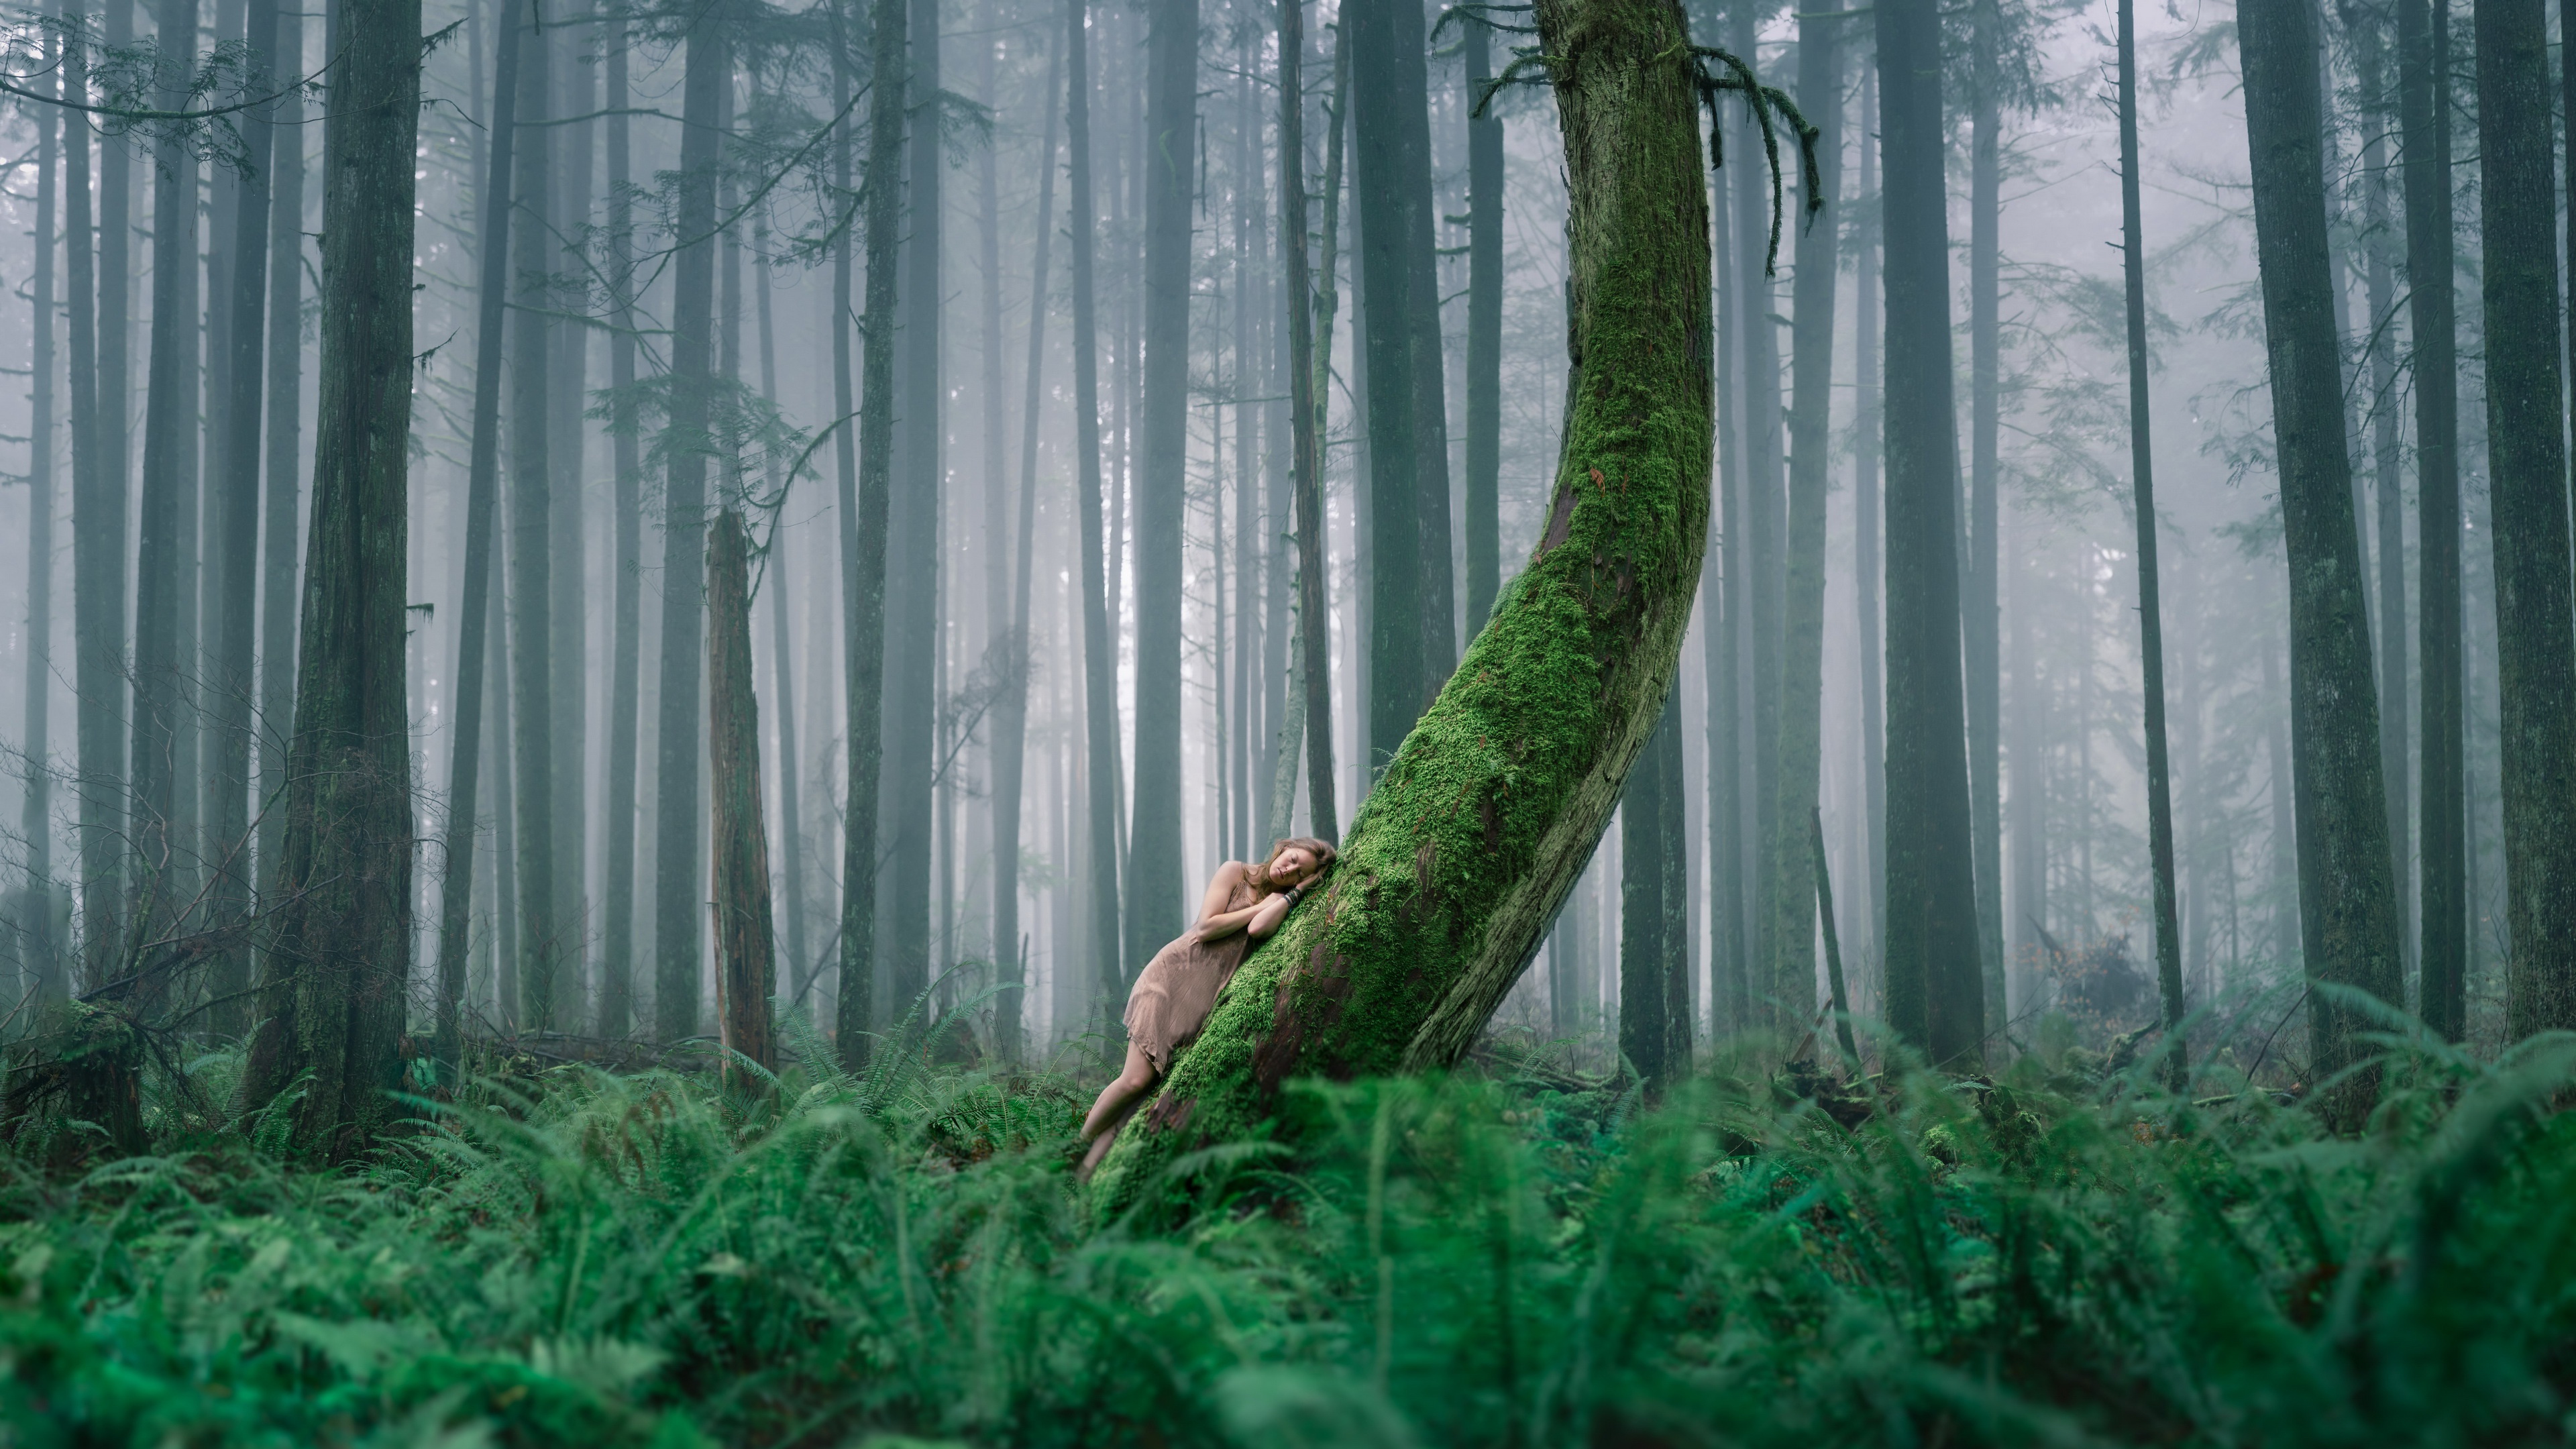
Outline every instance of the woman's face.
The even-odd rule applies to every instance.
[[[1304,847],[1288,846],[1275,857],[1269,869],[1270,878],[1274,885],[1285,887],[1304,883],[1314,872],[1316,865],[1315,857]]]

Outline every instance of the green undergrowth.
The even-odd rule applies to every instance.
[[[2158,1096],[2142,1068],[2104,1080],[2049,1074],[2031,1059],[1993,1083],[1907,1077],[1855,1128],[1726,1061],[1657,1107],[1524,1051],[1440,1079],[1309,1085],[1303,1148],[1214,1147],[1181,1164],[1149,1212],[1098,1219],[1069,1172],[1081,1091],[1070,1079],[937,1068],[890,1054],[864,1079],[796,1067],[780,1081],[563,1069],[486,1077],[355,1173],[304,1171],[262,1147],[257,1119],[171,1134],[158,1155],[42,1172],[21,1152],[0,1199],[0,1445],[846,1445],[881,1436],[1028,1445],[2084,1444],[2564,1443],[2576,1378],[2576,1123],[2546,1109],[2567,1087],[2576,1044],[2548,1038],[2495,1065],[2393,1043],[2384,1107],[2365,1134],[2335,1140],[2277,1097],[2204,1077],[2191,1101]]]

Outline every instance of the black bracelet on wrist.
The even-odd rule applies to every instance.
[[[1283,893],[1284,898],[1291,910],[1303,897],[1303,886],[1292,886]]]

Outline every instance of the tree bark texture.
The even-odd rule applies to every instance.
[[[80,902],[87,939],[82,984],[100,985],[115,942],[122,937],[121,805],[125,768],[125,631],[128,601],[125,547],[128,509],[122,469],[111,467],[99,401],[103,272],[92,222],[89,152],[85,134],[65,150],[66,269],[70,295],[68,336],[72,476],[76,730]],[[88,101],[86,50],[76,43],[65,50],[62,81],[68,97]]]
[[[273,112],[268,246],[270,258],[266,407],[267,446],[262,550],[259,661],[259,834],[257,856],[262,896],[272,899],[284,818],[277,806],[285,788],[287,733],[294,707],[295,664],[294,629],[303,452],[301,405],[303,329],[305,135],[303,97],[291,89],[278,99]],[[279,8],[276,65],[285,73],[303,74],[304,25],[301,13]]]
[[[1938,14],[1932,0],[1881,0],[1875,11],[1884,185],[1886,551],[1885,1006],[1896,1034],[1940,1066],[1973,1069],[1981,1060],[1985,1031],[1961,674],[1955,504],[1958,474],[1953,400]]]
[[[520,1000],[505,1006],[512,1024],[540,1033],[555,1029],[559,1005],[554,984],[570,943],[557,907],[556,858],[553,588],[553,477],[550,456],[551,295],[545,280],[556,248],[545,221],[552,185],[550,135],[541,130],[514,151],[507,206],[525,214],[510,232],[509,397],[509,477],[508,580],[514,767],[518,891]],[[532,5],[507,23],[527,30],[519,41],[518,112],[532,123],[549,117],[554,37]],[[496,168],[492,185],[504,184]]]
[[[305,1150],[342,1160],[364,1149],[392,1111],[409,955],[413,824],[404,677],[406,615],[406,481],[413,368],[414,165],[422,53],[419,0],[341,0],[339,45],[326,120],[319,389],[312,512],[302,606],[299,683],[287,797],[276,943],[265,974],[264,1019],[248,1065],[247,1099],[259,1103],[301,1083],[289,1115],[294,1138]]]
[[[1467,301],[1464,487],[1465,625],[1471,637],[1490,613],[1499,584],[1499,504],[1503,290],[1503,216],[1505,179],[1503,121],[1490,107],[1477,109],[1491,81],[1491,37],[1484,22],[1470,17],[1462,27],[1462,47],[1470,118],[1467,126],[1469,279]]]
[[[2401,1000],[2396,918],[2379,763],[2379,738],[2342,401],[2342,372],[2321,174],[2322,130],[2314,9],[2303,0],[2249,0],[2238,12],[2253,193],[2289,580],[2291,746],[2302,949],[2310,980],[2357,988],[2393,1004]],[[2312,995],[2308,1004],[2313,1068],[2320,1080],[2356,1063],[2366,1050],[2354,1036],[2368,1024],[2330,997]],[[2366,1077],[2353,1081],[2328,1109],[2339,1121],[2356,1122],[2376,1088]]]
[[[639,744],[643,490],[639,422],[633,391],[636,371],[632,205],[626,189],[631,179],[628,91],[630,31],[621,23],[611,39],[606,59],[605,107],[609,112],[605,150],[609,193],[607,245],[615,327],[610,336],[611,394],[609,428],[612,444],[615,561],[612,579],[612,626],[604,813],[603,948],[596,1031],[603,1037],[620,1038],[632,1030],[637,767]]]
[[[27,882],[19,913],[19,952],[28,983],[41,1003],[60,997],[63,989],[54,925],[56,893],[52,879],[51,750],[49,739],[53,648],[52,619],[55,514],[56,304],[55,248],[61,118],[52,106],[35,107],[37,186],[31,307],[27,568],[28,606],[23,673],[25,724],[20,746],[25,769],[21,824]],[[60,72],[62,40],[51,37],[37,54],[51,74],[28,87],[42,94],[51,91]],[[86,129],[74,138],[77,145],[86,146]]]
[[[2428,1026],[2454,1042],[2465,1036],[2468,939],[2462,666],[2456,302],[2449,99],[2447,4],[2442,0],[2399,0],[2397,10],[2407,278],[2418,483],[2421,846],[2419,919],[2420,1015]]]
[[[886,642],[889,678],[884,707],[888,831],[882,891],[887,1015],[898,1019],[926,992],[932,976],[932,871],[942,856],[934,829],[934,786],[937,701],[941,693],[939,560],[945,499],[942,242],[944,157],[936,120],[941,60],[937,0],[910,0],[906,217],[897,326],[903,358],[895,477],[901,484],[890,491]]]
[[[2567,462],[2558,328],[2559,306],[2546,12],[2541,0],[2475,0],[2489,451],[2509,957],[2506,991],[2507,1030],[2511,1039],[2576,1026],[2576,627],[2571,627]]]
[[[708,729],[713,827],[712,895],[717,953],[717,986],[723,1046],[773,1073],[778,1065],[770,1001],[775,991],[775,952],[769,865],[760,778],[758,707],[754,690],[749,591],[748,540],[740,513],[726,508],[712,523],[707,547],[708,649]]]
[[[1530,561],[1355,819],[1331,884],[1249,957],[1203,1033],[1105,1162],[1098,1185],[1111,1203],[1139,1196],[1179,1152],[1273,1130],[1287,1080],[1311,1074],[1338,1078],[1446,1064],[1462,1055],[1520,974],[1592,850],[1665,703],[1699,570],[1707,524],[1711,396],[1706,360],[1709,249],[1692,65],[1681,10],[1666,0],[1543,0],[1537,13],[1554,70],[1569,181],[1571,411],[1545,529]]]
[[[1408,140],[1398,0],[1361,0],[1342,21],[1352,56],[1353,201],[1358,224],[1354,260],[1359,292],[1357,315],[1367,367],[1363,424],[1367,434],[1369,563],[1369,682],[1365,780],[1377,777],[1411,728],[1426,697],[1426,592],[1423,510],[1429,492],[1419,475],[1416,358],[1411,339],[1412,287]]]

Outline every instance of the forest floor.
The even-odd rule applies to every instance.
[[[2547,1110],[2568,1088],[2576,1043],[2545,1038],[2495,1064],[2392,1039],[2381,1108],[2366,1132],[2336,1139],[2283,1097],[2206,1072],[2186,1100],[2076,1053],[2053,1071],[2029,1057],[1991,1083],[1912,1074],[1826,1111],[1728,1057],[1654,1107],[1539,1050],[1500,1051],[1449,1077],[1294,1088],[1301,1147],[1215,1143],[1185,1161],[1143,1207],[1103,1220],[1070,1175],[1083,1090],[1071,1078],[944,1067],[889,1050],[857,1078],[828,1069],[809,1030],[789,1032],[808,1052],[775,1083],[705,1072],[610,1073],[503,1059],[354,1172],[310,1172],[282,1159],[263,1119],[219,1120],[236,1058],[218,1053],[154,1090],[155,1156],[81,1162],[81,1126],[22,1134],[0,1187],[0,1445],[833,1445],[925,1439],[983,1445],[2564,1443],[2576,1393],[2576,1118]]]

